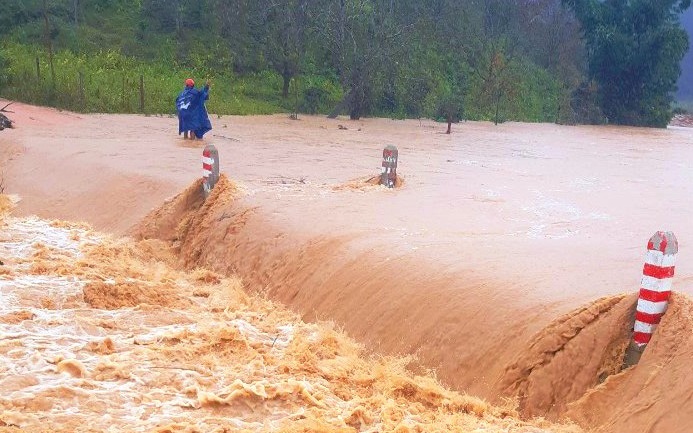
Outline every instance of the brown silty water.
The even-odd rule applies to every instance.
[[[471,393],[493,399],[502,397],[509,385],[508,367],[522,362],[523,354],[535,335],[557,318],[597,299],[637,290],[646,241],[655,230],[674,230],[681,245],[674,288],[690,296],[691,267],[685,248],[693,233],[687,222],[690,208],[692,132],[681,127],[664,130],[606,127],[580,127],[510,123],[497,126],[472,122],[456,125],[451,135],[442,134],[443,126],[430,122],[369,119],[359,122],[306,117],[296,122],[281,116],[216,119],[210,140],[220,151],[221,169],[235,184],[216,205],[201,215],[184,205],[175,212],[165,207],[130,233],[176,241],[184,266],[202,265],[242,276],[247,287],[290,305],[308,319],[331,319],[370,348],[382,353],[415,353],[424,368],[433,368],[444,382]],[[24,149],[7,165],[10,180],[49,164],[51,172],[15,183],[15,191],[24,196],[19,212],[83,219],[102,229],[124,232],[164,199],[191,184],[199,175],[201,145],[171,138],[176,119],[132,116],[84,116],[53,122],[25,119],[32,129],[20,127],[0,140],[13,141]],[[383,146],[397,144],[403,187],[388,191],[362,182],[378,173]],[[175,228],[186,213],[197,221],[183,243]],[[595,362],[595,378],[606,364]],[[683,426],[690,425],[692,416],[685,415]]]
[[[490,433],[580,433],[578,426],[520,420],[513,409],[493,407],[479,399],[444,389],[431,377],[414,376],[405,370],[407,359],[368,357],[360,346],[327,323],[306,325],[280,305],[244,292],[240,280],[200,269],[184,273],[171,268],[174,258],[162,241],[134,242],[97,233],[83,224],[8,216],[5,211],[12,203],[0,193],[0,396],[0,432],[209,432],[354,433],[358,431],[443,431],[451,426],[464,431],[486,431]]]

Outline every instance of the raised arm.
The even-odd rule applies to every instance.
[[[208,100],[209,98],[209,94],[210,84],[209,80],[207,80],[203,89],[201,92],[202,101],[203,100]]]

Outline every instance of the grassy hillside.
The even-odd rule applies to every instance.
[[[186,77],[195,77],[200,86],[207,78],[211,81],[214,90],[207,106],[211,112],[223,114],[267,114],[294,110],[296,99],[282,99],[276,89],[280,87],[280,77],[268,71],[238,76],[228,72],[208,73],[191,68],[172,67],[163,61],[149,62],[125,56],[115,51],[104,51],[87,54],[76,54],[68,50],[61,50],[54,54],[53,66],[55,79],[51,74],[45,50],[37,46],[6,42],[2,47],[2,55],[6,66],[2,97],[38,104],[52,106],[85,112],[118,112],[175,113],[174,101]],[[317,101],[315,109],[323,111],[341,97],[341,90],[330,81],[317,77],[303,77],[297,81],[299,86],[319,86],[324,91],[323,97]],[[144,110],[141,110],[140,78],[143,84]]]
[[[560,76],[548,54],[522,34],[538,29],[521,28],[523,10],[519,2],[511,8],[486,8],[482,15],[471,1],[459,1],[443,16],[433,2],[401,1],[388,8],[377,2],[344,2],[341,13],[334,2],[297,0],[266,1],[172,0],[8,0],[0,21],[0,96],[85,112],[124,112],[173,113],[173,101],[186,77],[192,76],[200,83],[209,78],[214,86],[208,109],[218,114],[259,114],[292,111],[327,114],[346,96],[343,114],[403,117],[442,117],[441,100],[454,101],[453,109],[469,119],[548,121],[571,120],[570,100],[577,80]],[[513,21],[506,32],[484,27],[489,20]],[[550,0],[540,7],[556,8],[559,0]],[[144,85],[144,110],[141,106],[140,77]],[[49,50],[54,54],[51,74]]]

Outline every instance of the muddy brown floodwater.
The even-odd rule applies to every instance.
[[[454,126],[452,135],[443,134],[445,126],[431,122],[370,119],[357,122],[303,116],[297,122],[282,116],[212,118],[214,129],[204,143],[185,141],[176,136],[176,119],[168,117],[80,115],[15,104],[17,129],[0,133],[0,156],[7,190],[23,197],[16,214],[87,221],[97,229],[172,242],[184,267],[203,266],[242,277],[246,287],[289,305],[308,320],[330,319],[369,348],[385,354],[415,353],[422,368],[433,368],[444,383],[495,402],[512,393],[519,393],[525,414],[559,418],[568,413],[588,426],[624,425],[631,416],[617,408],[597,416],[593,406],[567,406],[598,385],[619,388],[605,376],[618,373],[615,360],[625,337],[616,332],[608,338],[571,343],[581,347],[569,353],[584,354],[594,344],[610,355],[599,358],[576,391],[553,392],[571,386],[570,378],[559,381],[561,362],[542,372],[550,378],[546,383],[531,374],[550,362],[533,360],[532,347],[560,351],[570,343],[563,340],[554,348],[542,338],[547,329],[570,329],[564,335],[591,335],[593,322],[627,325],[632,300],[620,294],[637,292],[647,240],[657,229],[676,232],[680,245],[674,281],[681,317],[688,321],[688,296],[693,294],[692,226],[693,174],[693,130],[675,126],[664,130],[536,124],[466,122]],[[230,180],[214,201],[200,208],[195,186],[161,208],[160,203],[191,186],[201,175],[201,147],[210,142],[220,150],[221,170]],[[387,191],[364,182],[379,171],[383,146],[397,145],[403,186]],[[693,407],[683,399],[674,425],[660,420],[641,431],[688,431],[693,424]],[[645,401],[655,418],[667,413],[665,395]],[[690,354],[690,338],[683,338],[678,346]]]
[[[80,223],[11,217],[6,211],[12,207],[13,198],[0,194],[0,397],[0,433],[72,433],[119,432],[186,433],[326,433],[446,431],[452,426],[459,431],[481,431],[492,433],[581,433],[576,425],[561,425],[541,420],[522,421],[512,407],[498,408],[476,398],[444,389],[431,377],[414,376],[405,370],[407,360],[364,355],[362,347],[327,323],[305,324],[283,306],[245,292],[237,277],[226,278],[203,268],[184,273],[171,267],[175,259],[163,242],[153,240],[137,242],[101,234]]]

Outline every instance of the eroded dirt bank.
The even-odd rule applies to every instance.
[[[405,252],[375,246],[357,232],[312,238],[286,232],[268,223],[259,210],[248,206],[236,184],[223,176],[209,198],[203,202],[199,180],[147,217],[130,232],[137,239],[160,239],[172,242],[183,267],[191,269],[202,265],[221,273],[242,275],[245,285],[255,292],[263,293],[301,313],[304,319],[312,321],[324,319],[334,320],[352,336],[367,344],[369,349],[388,354],[416,354],[423,368],[434,368],[441,380],[465,391],[491,398],[498,395],[494,385],[506,362],[522,349],[530,336],[541,328],[544,318],[550,315],[555,305],[538,306],[539,301],[528,292],[518,299],[508,300],[508,293],[520,293],[526,288],[508,281],[483,278],[473,272],[452,272],[439,264],[416,259]]]
[[[602,385],[587,393],[575,403],[569,405],[567,415],[585,425],[599,426],[597,432],[689,432],[693,425],[693,402],[691,396],[690,378],[693,377],[693,365],[690,361],[693,356],[693,303],[689,297],[679,294],[674,294],[668,311],[661,323],[656,339],[651,342],[637,366],[622,373],[608,378]]]
[[[690,380],[693,370],[690,360],[693,353],[693,301],[686,295],[673,293],[668,311],[638,364],[629,368],[623,366],[623,355],[631,335],[636,295],[607,297],[600,299],[557,319],[534,337],[530,343],[507,368],[500,385],[507,395],[518,397],[518,409],[525,417],[542,416],[551,419],[571,419],[589,430],[602,433],[651,432],[689,433],[693,425],[693,403],[691,399]]]

